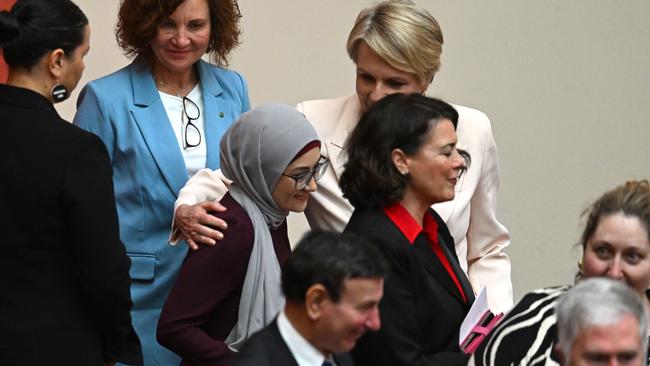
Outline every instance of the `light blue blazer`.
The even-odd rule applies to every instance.
[[[131,292],[134,304],[132,312],[134,326],[142,342],[145,365],[179,365],[178,356],[157,344],[155,336],[159,314],[187,251],[186,245],[170,246],[167,242],[173,216],[173,208],[178,192],[189,178],[179,145],[162,103],[148,64],[143,58],[138,58],[128,66],[112,74],[88,83],[80,94],[74,124],[99,136],[106,145],[112,162],[113,178],[121,236],[131,260]],[[207,144],[207,168],[218,169],[220,164],[219,144],[224,131],[244,112],[250,109],[247,86],[242,76],[235,72],[222,69],[201,60],[196,65],[199,74],[204,106],[205,130],[204,140]]]

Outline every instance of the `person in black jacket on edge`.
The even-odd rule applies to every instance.
[[[141,365],[142,357],[139,339],[132,327],[130,313],[131,305],[129,271],[130,262],[120,240],[108,154],[101,140],[61,119],[52,104],[65,100],[77,84],[84,70],[84,57],[89,49],[90,30],[86,15],[70,0],[18,0],[10,11],[0,11],[0,45],[9,68],[8,83],[0,86],[0,126],[4,138],[0,146],[0,169],[4,177],[0,182],[0,250],[0,365],[111,365],[117,362]]]

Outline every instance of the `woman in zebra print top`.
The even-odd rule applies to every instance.
[[[650,285],[650,183],[646,180],[628,182],[604,194],[582,214],[587,219],[580,243],[584,252],[578,264],[579,270],[577,281],[581,278],[604,276],[624,281],[645,299],[646,310],[650,310],[650,302],[646,293]],[[557,338],[555,306],[559,297],[569,290],[569,285],[536,290],[524,296],[505,318],[491,333],[477,350],[470,361],[470,365],[485,366],[533,365],[538,366],[560,365],[560,359],[554,349]]]

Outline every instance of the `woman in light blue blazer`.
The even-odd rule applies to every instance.
[[[89,83],[80,94],[75,124],[98,135],[106,145],[111,159],[121,237],[131,260],[132,295],[134,303],[132,314],[134,326],[142,342],[145,365],[178,365],[180,358],[156,343],[155,334],[160,312],[187,250],[184,246],[168,246],[167,241],[177,194],[192,174],[202,168],[219,169],[219,142],[223,133],[240,114],[250,109],[246,82],[238,73],[224,69],[231,49],[238,44],[240,14],[236,0],[148,0],[142,1],[122,0],[116,32],[118,43],[128,55],[136,57],[130,65],[114,73]],[[219,68],[200,59],[205,53],[210,53]]]

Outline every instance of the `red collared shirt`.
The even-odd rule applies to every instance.
[[[384,207],[383,211],[389,218],[407,238],[412,245],[420,233],[424,232],[428,240],[430,246],[443,265],[458,289],[464,301],[467,302],[466,296],[457,277],[453,271],[448,259],[443,252],[438,241],[438,224],[432,216],[427,211],[423,219],[424,229],[399,202],[390,205]]]

